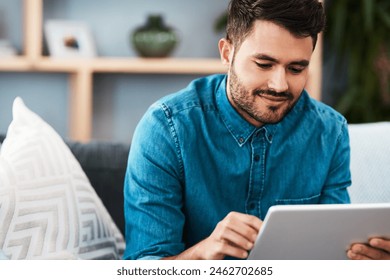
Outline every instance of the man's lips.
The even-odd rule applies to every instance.
[[[265,101],[270,101],[274,103],[279,103],[288,101],[293,99],[293,96],[288,92],[278,92],[271,90],[258,90],[254,92],[254,93],[261,98],[267,100]]]
[[[276,96],[265,94],[259,94],[258,96],[261,98],[266,99],[273,102],[284,102],[289,100],[288,96]]]

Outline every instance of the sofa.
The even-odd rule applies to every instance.
[[[390,121],[384,121],[382,122],[355,124],[349,124],[349,132],[351,152],[351,164],[350,164],[352,179],[352,186],[348,189],[352,203],[390,203]]]
[[[6,257],[18,259],[115,259],[120,258],[125,246],[124,241],[123,184],[130,145],[122,143],[98,141],[93,141],[85,143],[64,140],[58,136],[54,130],[25,106],[21,100],[16,100],[13,109],[14,118],[7,135],[10,141],[4,140],[6,135],[0,135],[0,143],[5,143],[0,149],[0,253],[7,243]],[[7,171],[12,168],[11,164],[24,166],[15,155],[39,142],[43,142],[42,146],[49,146],[45,139],[50,139],[50,144],[58,141],[54,154],[60,149],[72,163],[70,168],[77,171],[76,175],[71,174],[71,178],[83,179],[82,184],[89,184],[97,196],[87,199],[95,199],[94,208],[106,214],[95,220],[105,220],[109,227],[113,227],[112,231],[96,241],[98,235],[89,233],[80,236],[80,243],[85,242],[84,246],[72,244],[72,248],[65,246],[58,248],[53,245],[51,249],[54,253],[50,253],[50,249],[30,250],[33,252],[19,249],[9,249],[17,246],[3,236],[11,233],[2,229],[2,222],[6,200],[14,199],[14,195],[8,195],[9,191],[4,191],[4,185],[13,184],[14,178],[6,180],[2,179]],[[352,185],[349,189],[352,203],[367,203],[390,202],[390,177],[387,173],[390,169],[390,122],[381,122],[366,124],[350,124],[349,128],[351,147],[351,161]],[[86,228],[90,231],[89,222],[79,218],[80,224],[79,230]],[[95,252],[95,247],[106,246],[104,252]],[[32,233],[28,232],[25,238],[37,238]],[[39,188],[46,184],[46,182],[39,182],[37,189],[39,195]],[[62,230],[67,229],[69,224],[62,224]],[[22,143],[13,149],[10,144]],[[23,174],[21,188],[24,187],[23,177],[27,176]],[[58,165],[58,159],[51,164]],[[46,242],[45,237],[42,237],[41,242]],[[7,155],[6,150],[13,150]],[[39,157],[34,154],[34,160]],[[31,219],[28,223],[35,223]],[[66,153],[68,148],[71,153]],[[13,208],[13,213],[18,212]],[[27,180],[27,186],[31,180]],[[65,183],[67,189],[69,184]],[[21,168],[17,170],[25,170]],[[93,248],[88,252],[89,248]]]

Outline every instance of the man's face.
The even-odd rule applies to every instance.
[[[290,111],[299,98],[308,78],[308,66],[313,50],[313,42],[311,37],[298,38],[282,27],[268,21],[259,20],[254,23],[253,30],[242,43],[238,50],[224,39],[220,41],[221,56],[224,62],[229,65],[227,92],[229,100],[234,108],[250,123],[256,126],[261,126],[268,123],[278,123]]]

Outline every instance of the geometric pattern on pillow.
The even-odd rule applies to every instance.
[[[120,259],[125,247],[123,237],[91,185],[80,165],[60,136],[56,133],[54,129],[33,112],[28,109],[20,98],[16,98],[13,105],[13,119],[8,129],[6,138],[0,151],[0,250],[10,259]]]

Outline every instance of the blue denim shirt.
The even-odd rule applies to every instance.
[[[351,184],[349,139],[346,120],[338,113],[329,107],[314,100],[304,90],[296,105],[280,123],[265,125],[259,128],[248,123],[236,112],[227,99],[225,75],[214,75],[193,81],[188,87],[177,93],[163,98],[151,106],[137,126],[130,151],[124,189],[126,225],[126,248],[124,259],[150,259],[176,255],[210,235],[216,226],[231,210],[254,215],[263,220],[271,205],[287,204],[349,203],[349,197],[346,188]]]

